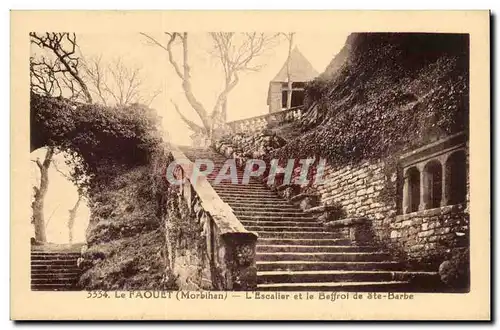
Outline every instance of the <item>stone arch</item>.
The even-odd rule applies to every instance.
[[[91,203],[94,197],[99,198],[99,188],[107,185],[126,171],[137,167],[151,164],[164,156],[165,151],[162,140],[161,132],[158,128],[159,119],[154,110],[139,104],[120,107],[107,107],[95,104],[84,104],[75,102],[62,98],[41,96],[31,92],[30,107],[30,151],[32,152],[44,147],[48,147],[60,153],[65,152],[70,156],[68,161],[74,166],[70,177],[81,193],[87,197]],[[37,206],[43,204],[43,196],[39,195],[39,202]],[[34,216],[41,213],[33,212]],[[40,219],[38,223],[45,223]]]
[[[441,206],[442,191],[442,178],[443,172],[441,163],[438,160],[434,159],[425,164],[424,170],[424,180],[426,180],[424,187],[425,191],[424,195],[426,199],[426,203],[424,204],[426,209],[432,208],[436,208]]]
[[[413,166],[406,170],[406,180],[408,180],[408,184],[407,199],[408,197],[407,205],[407,209],[405,213],[414,212],[418,211],[419,206],[420,202],[420,172],[417,167]]]
[[[446,176],[445,187],[447,190],[448,200],[447,204],[450,205],[462,203],[466,200],[467,188],[467,164],[465,152],[464,150],[458,150],[451,154],[448,158],[446,162]]]

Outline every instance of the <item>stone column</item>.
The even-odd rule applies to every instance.
[[[450,180],[451,178],[449,176],[450,174],[447,169],[446,164],[446,158],[445,158],[441,160],[442,168],[442,187],[441,192],[442,190],[441,202],[440,206],[442,207],[448,205],[450,197]]]
[[[223,234],[222,236],[225,246],[225,254],[226,282],[226,290],[243,291],[255,290],[257,286],[256,253],[256,246],[257,236],[250,232],[246,233],[231,233]]]
[[[422,211],[428,208],[429,204],[429,179],[427,173],[426,173],[424,165],[420,166],[419,165],[420,175],[420,198],[419,211]]]
[[[402,210],[403,214],[411,213],[410,212],[410,186],[409,177],[407,172],[404,173],[403,196],[403,203]]]
[[[192,199],[192,188],[191,184],[187,179],[186,181],[182,186],[183,191],[182,193],[186,202],[187,202],[188,207],[189,211],[191,211],[193,210]]]

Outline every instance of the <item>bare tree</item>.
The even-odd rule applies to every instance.
[[[121,59],[117,59],[108,64],[104,64],[101,56],[82,61],[82,66],[86,79],[91,87],[90,91],[103,105],[113,104],[121,106],[136,103],[141,103],[149,106],[156,97],[161,93],[160,89],[155,90],[149,95],[145,92],[141,68],[138,67],[130,68],[123,63]]]
[[[30,40],[32,44],[37,46],[43,51],[47,51],[48,56],[42,55],[38,57],[32,56],[30,59],[30,87],[33,92],[49,96],[65,96],[71,99],[79,99],[83,98],[84,102],[92,103],[92,97],[85,82],[82,78],[79,71],[80,59],[76,52],[77,44],[77,38],[75,33],[49,33],[39,34],[32,32],[30,35]],[[40,171],[40,182],[38,187],[34,185],[34,199],[32,206],[33,211],[32,222],[35,228],[35,241],[42,243],[46,243],[46,237],[44,211],[44,203],[49,184],[48,172],[56,150],[52,146],[48,147],[43,162],[38,159],[34,161]]]
[[[47,241],[46,234],[45,222],[44,217],[44,204],[45,196],[47,192],[49,184],[48,173],[49,168],[51,164],[54,153],[54,148],[48,148],[43,162],[37,158],[34,162],[38,167],[40,171],[40,183],[39,187],[34,186],[34,200],[32,204],[32,208],[33,212],[32,220],[35,230],[35,239],[37,242],[44,243]]]
[[[72,208],[68,210],[69,214],[68,221],[67,220],[68,234],[68,240],[69,244],[72,244],[73,240],[73,233],[74,225],[76,218],[77,212],[83,198],[84,197],[82,192],[79,188],[78,191],[78,196],[77,200]],[[54,160],[53,165],[54,169],[58,172],[64,177],[69,180],[71,180],[70,176],[60,169],[56,162]]]
[[[69,244],[73,244],[73,232],[77,211],[82,200],[83,196],[80,192],[78,198],[74,206],[69,211],[69,216],[67,224],[68,228],[68,238]]]
[[[293,85],[291,78],[291,57],[293,44],[294,34],[296,33],[283,33],[288,42],[289,47],[288,47],[287,68],[287,99],[286,108],[289,109],[291,108],[292,100],[292,83]]]
[[[223,68],[225,81],[224,89],[219,95],[216,105],[213,109],[218,109],[220,105],[220,116],[223,122],[226,122],[227,112],[227,97],[230,91],[236,86],[239,81],[238,73],[246,71],[259,71],[263,65],[257,65],[252,63],[268,49],[274,45],[278,35],[267,35],[263,33],[242,33],[242,42],[238,43],[235,39],[235,33],[229,32],[215,32],[210,34],[213,42],[214,48],[213,54],[219,59]]]
[[[191,82],[189,58],[188,33],[186,32],[181,33],[175,32],[172,33],[164,32],[168,39],[166,45],[146,33],[141,33],[149,41],[167,52],[169,61],[176,73],[182,82],[182,87],[187,100],[201,120],[203,127],[199,127],[198,131],[204,132],[208,137],[212,136],[214,128],[218,125],[225,122],[227,113],[227,97],[230,92],[239,83],[239,73],[243,71],[256,71],[260,69],[260,66],[253,65],[252,61],[261,55],[267,49],[272,46],[273,42],[277,39],[277,35],[267,35],[263,33],[242,33],[243,42],[237,45],[235,39],[235,33],[209,33],[214,45],[214,54],[220,59],[224,72],[225,84],[223,89],[219,94],[210,115],[204,105],[198,100],[194,94]],[[172,48],[174,44],[178,39],[181,44],[183,57],[181,66],[177,61],[174,56]],[[191,127],[195,123],[191,122],[187,124]]]
[[[83,80],[79,71],[80,58],[77,54],[77,38],[75,33],[52,33],[38,34],[33,31],[30,35],[31,43],[38,46],[42,49],[49,51],[53,58],[48,58],[42,55],[40,59],[31,58],[30,68],[31,74],[31,87],[34,92],[40,92],[46,95],[61,96],[64,88],[69,89],[69,98],[77,98],[83,95],[85,101],[92,104],[92,97],[85,82]]]

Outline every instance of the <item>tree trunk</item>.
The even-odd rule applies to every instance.
[[[287,103],[286,107],[287,109],[291,109],[292,99],[292,82],[290,81],[288,81],[287,88],[288,89],[287,94]]]
[[[225,124],[227,120],[227,98],[222,104],[221,110],[221,114],[220,116],[222,124]]]
[[[40,171],[41,178],[39,187],[34,187],[35,193],[34,200],[32,204],[33,214],[32,223],[34,224],[35,234],[35,240],[39,243],[45,243],[47,242],[45,226],[44,213],[44,201],[48,188],[49,183],[48,172],[52,159],[54,151],[52,147],[49,147],[45,156],[43,163],[37,158],[36,163]]]
[[[69,244],[73,244],[73,230],[77,212],[79,206],[82,198],[82,194],[79,194],[77,201],[72,209],[69,210],[69,216],[67,225],[68,227],[68,238]]]
[[[289,47],[288,51],[287,68],[287,90],[288,88],[287,95],[287,99],[286,108],[289,109],[291,108],[292,100],[292,91],[291,70],[291,56],[293,43],[293,39],[294,33],[290,33],[289,38]]]

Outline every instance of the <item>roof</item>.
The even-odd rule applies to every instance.
[[[311,64],[299,50],[296,46],[292,51],[290,57],[290,74],[292,82],[302,82],[309,81],[313,79],[320,74],[315,70]],[[284,65],[278,73],[270,82],[288,82],[287,67],[287,61],[285,61]]]

